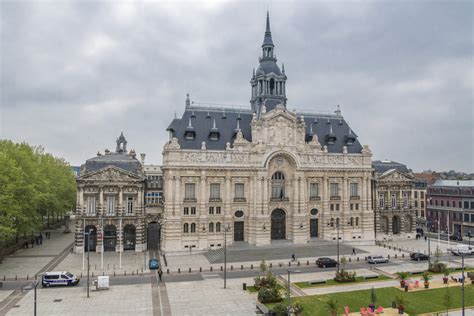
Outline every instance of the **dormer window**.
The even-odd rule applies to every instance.
[[[196,135],[194,127],[192,125],[192,121],[190,117],[189,119],[189,123],[185,131],[185,133],[184,135],[186,140],[194,140]]]
[[[218,141],[220,136],[219,130],[218,130],[216,126],[216,122],[214,118],[213,123],[213,125],[210,131],[209,136],[209,140],[212,141]]]
[[[354,144],[356,140],[356,136],[352,133],[352,131],[349,127],[349,132],[347,136],[346,134],[345,141],[347,145],[352,145]]]
[[[314,135],[312,127],[312,124],[310,124],[310,129],[308,133],[306,135],[305,140],[306,142],[310,142],[313,138]]]
[[[330,125],[329,133],[330,134],[326,135],[326,141],[328,145],[332,145],[335,144],[335,143],[337,139],[334,133],[333,134],[332,125]]]

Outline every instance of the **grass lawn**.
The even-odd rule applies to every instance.
[[[343,283],[345,282],[338,282],[332,279],[328,280],[327,281],[326,283],[322,284],[311,284],[306,281],[307,282],[295,282],[294,284],[300,288],[304,288],[323,287],[327,286],[344,285],[350,285],[355,283],[372,282],[389,280],[393,280],[393,279],[387,276],[383,275],[379,275],[379,277],[377,278],[365,279],[362,277],[356,277],[356,280],[353,282]]]
[[[446,310],[444,300],[446,289],[432,289],[406,293],[392,287],[375,289],[376,295],[378,300],[376,306],[391,307],[391,303],[397,295],[403,295],[408,301],[405,305],[407,314],[413,315]],[[367,307],[370,299],[370,290],[363,290],[361,291],[346,292],[323,295],[300,297],[292,298],[292,302],[298,302],[303,305],[304,309],[302,315],[313,316],[319,315],[324,316],[328,315],[325,305],[326,300],[330,297],[335,298],[339,305],[339,313],[343,313],[344,306],[348,304],[350,312],[360,311],[360,307]],[[461,287],[449,287],[451,299],[450,309],[461,307]],[[474,286],[468,284],[465,288],[465,306],[474,306]],[[266,304],[270,307],[276,304]]]

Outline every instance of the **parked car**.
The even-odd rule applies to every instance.
[[[367,262],[370,263],[374,264],[383,263],[388,263],[389,261],[389,259],[382,256],[368,256],[367,258]]]
[[[67,271],[62,271],[56,272],[58,271],[54,272],[46,272],[42,277],[42,286],[45,287],[60,285],[70,286],[71,285],[76,285],[80,282],[80,278]]]
[[[461,256],[462,255],[470,255],[474,253],[474,251],[467,245],[461,244],[463,245],[459,244],[451,248],[451,253],[455,255]]]
[[[318,258],[316,262],[317,266],[321,268],[332,267],[336,267],[338,264],[339,263],[335,260],[330,258],[324,257],[320,258]]]
[[[159,261],[156,259],[150,259],[149,262],[149,269],[151,270],[160,268],[159,267]]]
[[[425,254],[421,253],[412,253],[410,256],[411,260],[418,261],[420,261],[429,260],[429,256]]]
[[[463,240],[462,236],[458,235],[452,235],[448,238],[451,240],[456,241],[461,241]]]

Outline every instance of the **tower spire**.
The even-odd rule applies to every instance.
[[[264,37],[264,40],[262,46],[269,45],[274,46],[272,39],[271,31],[270,26],[269,10],[268,12],[267,10],[266,25],[266,29]]]

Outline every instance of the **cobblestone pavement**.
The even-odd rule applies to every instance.
[[[253,283],[253,278],[227,279],[227,289],[223,289],[223,280],[219,278],[214,278],[213,274],[205,274],[203,281],[184,282],[174,283],[167,283],[167,288],[169,300],[171,307],[172,315],[180,316],[203,315],[230,315],[234,316],[243,315],[241,316],[255,315],[256,298],[256,294],[250,294],[246,291],[242,291],[242,283],[246,282],[248,284]]]
[[[153,315],[153,310],[151,292],[151,284],[140,284],[142,285],[119,286],[112,287],[108,290],[96,291],[91,291],[88,299],[85,287],[76,287],[38,288],[37,299],[37,311],[38,315],[59,315],[57,316],[69,315]],[[10,316],[18,315],[33,315],[33,304],[34,291],[29,291],[27,295],[13,308],[6,314]]]

